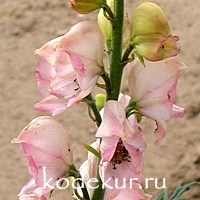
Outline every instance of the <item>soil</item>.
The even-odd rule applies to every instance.
[[[49,115],[49,113],[39,113],[33,109],[33,105],[41,99],[35,80],[35,65],[38,59],[34,54],[34,50],[38,48],[51,39],[66,32],[73,25],[81,20],[88,19],[96,20],[96,13],[84,16],[77,14],[69,9],[67,5],[67,0],[0,0],[0,103],[1,101],[0,110],[1,115],[0,126],[1,130],[0,139],[1,143],[0,148],[0,195],[2,200],[10,200],[17,199],[17,195],[21,187],[29,180],[29,176],[25,160],[18,146],[10,143],[11,140],[18,135],[21,130],[34,118],[40,115]],[[186,108],[186,113],[183,119],[170,120],[167,124],[167,134],[159,147],[156,147],[152,144],[155,125],[151,120],[144,120],[144,131],[148,146],[144,156],[144,165],[145,177],[165,178],[169,191],[180,183],[184,183],[195,180],[200,182],[200,81],[200,1],[198,0],[155,0],[164,10],[168,18],[173,34],[179,36],[181,45],[180,56],[181,60],[186,63],[189,67],[182,75],[178,84],[176,104]],[[89,143],[94,141],[94,135],[96,127],[87,115],[87,108],[83,103],[78,106],[71,108],[57,117],[59,121],[63,124],[69,133],[73,142],[75,163],[79,166],[86,157],[87,152],[82,147],[82,143]],[[200,200],[200,187],[196,186],[183,197],[195,200]],[[52,199],[71,199],[67,196],[66,191],[57,191],[52,194]],[[138,4],[143,1],[137,0],[133,0],[126,1],[127,12],[131,14],[132,9]],[[151,187],[148,193],[155,194],[160,192]]]

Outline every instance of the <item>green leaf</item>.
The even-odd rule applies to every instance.
[[[193,181],[195,182],[188,183],[181,186],[182,185],[177,186],[177,187],[171,197],[170,200],[181,200],[179,199],[177,198],[180,197],[182,194],[191,189],[191,187],[193,187],[195,185],[200,184],[200,182]]]
[[[134,53],[137,57],[139,60],[144,66],[145,68],[145,64],[143,56],[141,56],[136,50]]]
[[[166,189],[162,190],[162,191],[159,196],[154,199],[156,200],[168,200],[168,193],[167,189]]]
[[[95,149],[91,146],[85,143],[83,145],[85,149],[86,149],[93,154],[98,158],[100,159],[101,158],[100,153],[100,152]]]

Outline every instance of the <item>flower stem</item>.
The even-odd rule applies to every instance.
[[[99,111],[96,105],[95,101],[90,93],[86,98],[85,96],[85,100],[88,105],[92,110],[95,116],[96,120],[97,126],[101,126],[100,125],[102,121]]]
[[[134,48],[134,47],[135,46],[130,43],[123,55],[121,62],[122,67],[125,67],[128,62],[130,61],[129,56]]]
[[[104,199],[105,189],[102,188],[102,181],[99,175],[99,170],[97,170],[97,174],[98,184],[98,188],[95,189],[91,200],[98,200],[96,199],[100,200],[103,200]]]
[[[105,70],[105,68],[103,68],[101,75],[101,76],[103,79],[105,83],[107,95],[108,97],[111,91],[111,83],[109,75]]]
[[[104,0],[104,2],[102,6],[103,10],[104,10],[104,14],[107,19],[110,20],[111,24],[113,22],[115,17],[114,14],[111,9],[109,5],[108,5],[106,0]]]
[[[124,0],[115,0],[114,3],[114,11],[115,19],[112,24],[113,27],[112,32],[111,52],[110,57],[110,63],[111,61],[110,68],[110,74],[112,90],[108,97],[108,100],[113,99],[113,100],[117,100],[119,95],[120,90],[121,82],[123,71],[123,67],[121,67],[122,50],[123,32],[124,11]]]
[[[77,179],[79,185],[82,186],[82,181],[82,180],[81,176],[79,172],[74,165],[70,165],[70,171],[69,171],[71,176],[72,176],[76,179]],[[90,200],[89,194],[87,190],[86,186],[84,183],[84,187],[81,187],[81,188],[83,195],[84,199],[86,200]]]

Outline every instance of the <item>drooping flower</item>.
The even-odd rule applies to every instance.
[[[166,58],[176,56],[178,53],[179,48],[176,43],[179,39],[178,37],[171,34],[170,28],[166,17],[164,13],[160,7],[154,3],[150,2],[144,2],[137,7],[133,13],[131,24],[131,41],[135,47],[138,54],[146,59],[151,61],[155,61],[162,60]]]
[[[141,131],[141,129],[134,115],[131,115],[127,120],[125,115],[124,105],[117,101],[110,100],[106,104],[104,110],[102,123],[98,129],[96,135],[97,138],[101,138],[101,143],[100,147],[101,155],[101,161],[99,166],[100,170],[100,174],[103,182],[106,182],[106,199],[119,199],[118,196],[123,195],[121,196],[130,194],[129,199],[133,199],[137,200],[142,199],[146,199],[145,194],[140,187],[142,176],[142,165],[141,161],[142,157],[142,153],[146,147]],[[116,183],[120,188],[123,184],[127,184],[126,187],[121,189],[117,188]],[[130,190],[129,184],[131,179],[135,179],[132,183],[132,187]]]
[[[56,181],[60,178],[69,176],[69,168],[73,161],[72,156],[72,151],[69,139],[67,134],[64,128],[54,119],[46,116],[42,116],[34,119],[30,122],[28,126],[24,128],[18,137],[12,140],[12,143],[19,143],[22,150],[25,155],[28,164],[29,172],[32,177],[28,183],[24,186],[18,196],[20,200],[46,200],[45,195],[53,189],[56,185]]]
[[[177,83],[180,73],[180,72],[186,68],[185,64],[179,61],[177,57],[173,57],[157,62],[145,61],[145,67],[140,63],[138,63],[132,67],[129,77],[129,91],[131,98],[132,105],[135,105],[134,109],[138,111],[140,114],[145,116],[156,121],[157,127],[155,134],[155,144],[158,144],[159,142],[164,136],[166,132],[166,124],[165,122],[174,117],[183,117],[185,109],[173,104],[175,99]]]
[[[103,57],[104,43],[102,34],[97,24],[91,21],[85,21],[77,24],[67,33],[63,36],[59,37],[48,42],[38,50],[36,50],[36,54],[42,57],[37,66],[37,83],[40,91],[44,98],[43,100],[35,105],[35,109],[42,111],[50,111],[54,115],[58,114],[75,103],[78,102],[85,97],[91,92],[97,81],[101,72],[101,68],[103,65]]]

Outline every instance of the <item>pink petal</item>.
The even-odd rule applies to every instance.
[[[134,185],[133,183],[133,187],[132,189],[126,188],[128,189],[121,189],[119,193],[113,200],[123,200],[121,199],[126,200],[151,200],[152,198],[152,196],[147,194],[143,191],[144,190],[140,188],[141,186],[139,184],[135,183]]]
[[[57,97],[52,95],[39,102],[34,105],[34,107],[36,110],[43,111],[48,111],[52,113],[52,116],[54,116],[60,113],[65,110],[66,110],[67,106],[67,101],[64,99],[60,99]]]
[[[36,184],[34,179],[32,179],[34,178],[30,179],[28,183],[23,187],[18,195],[19,196],[19,200],[46,200],[46,198],[42,195],[44,195],[51,191],[49,190],[44,191],[42,188],[40,188],[41,192],[42,193],[36,194],[35,195],[35,190],[39,189],[38,188],[38,186]]]
[[[156,120],[156,123],[157,127],[155,131],[155,138],[154,143],[155,145],[159,145],[161,140],[162,140],[166,133],[166,125],[165,121]]]
[[[167,83],[171,80],[172,82],[177,81],[179,73],[184,69],[187,67],[182,63],[175,57],[172,58],[169,58],[161,61],[155,62],[145,61],[145,67],[140,63],[134,66],[131,70],[129,78],[129,89],[131,96],[133,100],[137,101],[141,100],[144,96],[158,89]]]
[[[55,70],[53,66],[52,66],[43,59],[41,59],[39,63],[37,65],[36,78],[38,87],[43,97],[45,97],[49,96],[49,86],[52,79],[53,81],[53,79],[55,75]]]
[[[123,130],[123,125],[126,119],[124,108],[120,103],[116,101],[111,100],[106,103],[103,116],[103,122],[98,129],[96,135],[96,137],[110,137],[115,135],[116,136],[121,137],[124,131]]]
[[[171,116],[174,117],[183,117],[185,113],[185,108],[180,107],[174,104],[173,104]]]
[[[42,59],[46,60],[50,65],[54,65],[55,63],[56,57],[55,52],[56,48],[58,48],[60,44],[60,41],[62,37],[57,37],[59,38],[56,38],[48,42],[39,49],[38,48],[35,52],[35,54],[39,55]]]
[[[72,162],[72,153],[67,150],[72,148],[66,131],[54,118],[46,116],[41,117],[36,118],[30,122],[28,126],[23,129],[19,136],[12,141],[14,143],[18,143],[22,144],[22,148],[25,153],[26,154],[30,154],[36,163],[36,157],[38,161],[46,156],[46,162],[48,162],[48,157],[51,162],[51,156],[55,158],[60,159],[65,162],[68,163]],[[42,152],[41,153],[39,158],[39,155],[37,158],[38,151]],[[54,146],[54,148],[51,147]]]
[[[104,49],[104,41],[103,36],[99,27],[97,23],[96,22],[88,21],[84,21],[79,23],[72,27],[70,31],[63,36],[61,40],[61,46],[70,54],[74,54],[78,56],[79,57],[85,58],[97,61],[98,65],[102,66],[103,57]]]

